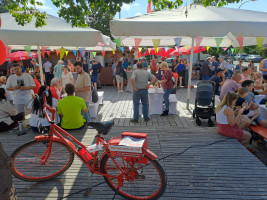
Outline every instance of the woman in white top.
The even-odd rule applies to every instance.
[[[41,86],[38,92],[38,96],[35,97],[31,104],[28,105],[28,108],[31,108],[32,110],[30,121],[30,125],[32,130],[37,132],[39,131],[38,129],[39,123],[48,130],[50,129],[50,125],[45,116],[41,115],[43,108],[43,100],[41,97],[43,93],[47,88],[47,86]],[[46,97],[47,103],[48,105],[53,108],[57,108],[58,102],[58,100],[52,97],[52,95],[50,89],[48,91],[49,94],[47,98]],[[58,124],[59,122],[59,118],[57,112],[55,114],[55,123]],[[48,110],[47,113],[50,117],[51,119],[52,115]]]
[[[246,80],[251,80],[252,79],[251,76],[251,69],[247,67],[245,67],[242,69],[243,73],[241,75],[241,81],[240,79],[239,84],[243,84],[241,83]]]
[[[0,88],[0,132],[6,131],[11,129],[15,127],[17,125],[18,121],[22,121],[23,119],[23,114],[18,112],[14,106],[14,105],[7,101],[6,96],[6,92],[4,88]]]
[[[234,111],[234,107],[238,98],[237,94],[233,92],[228,92],[225,96],[222,101],[219,105],[216,110],[216,119],[219,132],[223,135],[229,137],[236,138],[240,143],[244,144],[249,142],[251,138],[251,134],[249,132],[242,130],[238,128],[237,123],[242,114],[246,108],[244,105],[241,109]]]
[[[63,73],[61,77],[60,85],[62,85],[64,92],[65,90],[65,88],[66,84],[70,83],[73,84],[73,76],[71,72],[70,73],[67,66],[64,66],[63,71]]]

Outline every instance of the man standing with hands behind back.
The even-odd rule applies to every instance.
[[[14,74],[8,78],[6,87],[8,91],[13,91],[13,101],[14,105],[18,111],[24,115],[24,119],[25,117],[25,112],[24,110],[25,108],[32,98],[31,91],[33,88],[34,90],[36,86],[33,79],[30,75],[26,73],[22,73],[22,69],[20,65],[21,64],[16,63],[13,65],[15,74]]]
[[[75,71],[76,71],[78,75],[75,85],[75,96],[77,96],[83,98],[85,102],[88,109],[87,113],[83,110],[82,109],[82,113],[83,117],[87,120],[88,123],[91,120],[89,110],[89,102],[92,102],[91,85],[91,79],[89,75],[83,69],[83,64],[80,62],[78,61],[74,63]]]

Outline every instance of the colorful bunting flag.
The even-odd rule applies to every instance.
[[[115,52],[116,51],[112,50],[113,54],[115,54]]]
[[[96,52],[92,52],[95,59],[96,55]]]
[[[30,55],[31,50],[31,46],[24,46],[24,48],[28,55]]]
[[[223,38],[215,38],[215,40],[217,47],[219,47],[223,40]]]
[[[70,51],[65,51],[65,55],[67,56],[69,52]]]
[[[206,48],[208,52],[210,48],[210,47],[208,45]]]
[[[149,55],[150,53],[152,49],[153,48],[148,48],[148,49]]]
[[[105,56],[105,51],[101,51],[102,55]]]
[[[195,37],[196,47],[198,48],[200,45],[203,39],[203,37]]]
[[[137,50],[142,40],[143,39],[138,38],[134,38],[135,42],[135,49]]]
[[[165,47],[165,52],[169,51],[168,50],[168,47]]]
[[[142,50],[142,48],[138,48],[138,51],[141,52]]]
[[[179,47],[175,46],[176,51],[179,52]]]
[[[181,42],[182,38],[174,38],[175,46],[177,46],[179,49]]]
[[[132,47],[132,46],[129,46],[129,50],[131,53]]]
[[[58,57],[59,53],[59,50],[57,48],[56,50],[56,54]]]
[[[51,51],[46,51],[47,55],[50,56]]]
[[[100,43],[100,41],[97,46],[99,46],[103,47],[104,45],[104,43]]]
[[[238,37],[236,37],[237,42],[238,41],[240,48],[241,50],[243,47],[243,43],[244,37],[242,36]]]
[[[156,48],[156,53],[160,52],[159,51],[159,48]]]
[[[151,13],[151,6],[152,0],[148,3],[147,12],[147,13]]]
[[[139,50],[138,52],[138,58],[142,57],[141,56],[141,52]]]
[[[223,48],[224,52],[225,51],[229,48]]]
[[[43,57],[45,57],[45,53],[48,47],[44,46],[42,46],[41,49],[41,53]]]
[[[120,48],[122,52],[123,54],[124,52],[124,47],[120,47]]]
[[[84,48],[79,48],[80,55],[84,58],[85,54],[85,50],[87,49]]]
[[[60,59],[61,61],[62,59],[63,58],[65,53],[65,49],[62,47],[63,48],[59,49]]]
[[[73,50],[73,52],[76,58],[77,54],[77,50]]]
[[[159,45],[160,41],[160,39],[152,39],[153,45],[155,49],[157,49]]]
[[[119,48],[121,47],[121,39],[119,38],[115,39],[114,41]]]
[[[231,48],[231,53],[233,54],[235,50],[234,48]]]
[[[190,46],[185,46],[185,50],[187,50],[189,47]]]
[[[30,52],[30,56],[32,59],[32,52]]]
[[[264,40],[264,38],[258,37],[256,37],[256,41],[257,41],[258,48],[261,48]]]

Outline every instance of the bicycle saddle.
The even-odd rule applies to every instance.
[[[88,122],[88,126],[90,126],[98,131],[99,134],[107,135],[108,133],[111,129],[114,124],[114,120],[110,121],[102,122]]]

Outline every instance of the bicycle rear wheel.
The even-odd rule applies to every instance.
[[[148,161],[148,164],[141,164],[137,162],[133,161],[135,159],[130,159],[123,157],[111,157],[114,159],[127,175],[123,177],[123,184],[118,190],[118,179],[105,176],[104,178],[107,183],[114,191],[119,193],[123,197],[129,199],[157,199],[162,196],[165,191],[167,182],[164,170],[158,162],[147,157]],[[121,174],[121,172],[119,169],[109,156],[106,154],[103,158],[101,162],[101,172],[108,175],[117,176]]]
[[[35,140],[24,144],[18,148],[12,153],[11,158],[12,165],[11,170],[14,176],[18,178],[26,181],[30,181],[37,182],[49,180],[54,178],[60,175],[66,171],[71,165],[73,161],[74,157],[74,153],[70,151],[70,149],[64,144],[57,142],[53,142],[52,146],[51,153],[46,163],[47,164],[43,164],[42,156],[43,156],[47,149],[49,144],[49,140],[45,141],[35,141]]]

